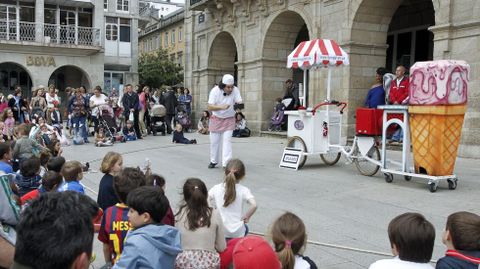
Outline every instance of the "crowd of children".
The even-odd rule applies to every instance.
[[[285,212],[270,224],[269,238],[272,244],[260,237],[249,235],[248,223],[257,209],[256,199],[248,187],[242,184],[246,174],[246,167],[240,159],[231,159],[225,168],[223,182],[209,189],[200,178],[187,178],[182,189],[183,198],[175,215],[165,194],[165,179],[160,175],[152,174],[149,168],[144,171],[138,168],[123,167],[123,157],[117,152],[108,152],[103,158],[100,169],[104,174],[100,182],[97,203],[86,197],[82,181],[84,165],[77,161],[67,161],[62,157],[41,157],[23,155],[16,175],[10,163],[13,149],[8,143],[0,143],[0,178],[2,189],[0,193],[2,225],[0,243],[2,250],[0,257],[0,267],[23,268],[87,268],[71,266],[78,263],[88,266],[88,261],[92,256],[93,223],[99,223],[98,240],[103,243],[104,268],[194,268],[277,269],[317,269],[316,264],[303,254],[307,244],[307,229],[301,218],[290,212]],[[419,213],[405,213],[393,218],[388,227],[388,236],[394,258],[375,261],[369,269],[398,268],[412,269],[433,268],[430,263],[434,246],[435,230],[432,224]],[[478,268],[480,263],[480,216],[469,212],[457,212],[448,217],[442,239],[447,248],[446,256],[437,261],[436,269]],[[64,252],[56,258],[48,259],[49,243],[56,244],[52,249],[62,249],[62,244],[83,245],[84,250]],[[51,213],[52,207],[67,211],[68,220],[57,211]],[[16,238],[10,234],[6,228],[16,229]],[[89,221],[91,228],[83,227],[85,219]],[[41,232],[48,232],[49,240],[45,240]],[[11,250],[15,244],[17,253],[14,258]],[[42,251],[28,249],[43,247]],[[66,233],[76,227],[76,232]],[[36,227],[35,234],[31,231],[32,227]],[[52,233],[52,227],[58,230]]]

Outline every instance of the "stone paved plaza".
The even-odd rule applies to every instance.
[[[441,242],[441,236],[447,216],[453,212],[463,210],[479,213],[478,178],[480,171],[477,159],[458,159],[456,167],[459,183],[456,190],[448,190],[446,181],[441,183],[436,193],[429,192],[425,181],[417,179],[407,182],[398,176],[392,183],[388,184],[380,173],[371,178],[359,175],[353,164],[346,164],[343,157],[336,166],[328,167],[322,164],[320,158],[309,158],[304,168],[298,171],[277,168],[286,140],[277,138],[251,137],[234,139],[233,144],[234,156],[243,160],[247,169],[246,178],[242,183],[251,189],[258,203],[258,210],[251,220],[250,227],[253,232],[265,233],[273,220],[286,210],[292,211],[303,219],[307,227],[308,237],[311,241],[377,252],[390,253],[387,232],[387,225],[394,216],[409,211],[421,212],[435,225],[437,233],[433,259],[437,259],[443,255],[445,248]],[[209,137],[195,134],[186,134],[186,138],[195,138],[200,142],[196,145],[179,145],[171,143],[171,137],[154,137],[150,136],[143,140],[121,144],[116,144],[112,147],[98,148],[91,144],[80,146],[72,146],[64,148],[64,156],[68,159],[76,159],[84,162],[89,161],[93,170],[84,176],[83,184],[88,188],[87,194],[96,200],[99,183],[102,175],[98,170],[101,160],[105,153],[111,150],[122,152],[124,159],[124,166],[141,166],[147,156],[152,162],[153,171],[164,176],[167,181],[167,195],[175,212],[180,199],[181,186],[187,177],[197,177],[203,180],[209,188],[223,180],[223,169],[207,169],[209,152]],[[329,269],[338,268],[367,268],[370,263],[385,256],[310,244],[305,252],[317,263],[319,268]],[[97,256],[94,266],[98,268],[104,264],[101,244],[95,239],[95,252]]]

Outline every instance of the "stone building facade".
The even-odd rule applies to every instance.
[[[398,63],[409,67],[416,61],[439,59],[452,59],[465,60],[471,65],[469,100],[459,152],[460,156],[480,157],[480,1],[470,0],[460,1],[446,0],[261,0],[188,0],[185,18],[186,59],[185,76],[185,85],[192,89],[196,112],[205,109],[209,91],[214,83],[219,81],[223,73],[233,73],[246,103],[245,113],[251,128],[258,131],[266,128],[274,106],[274,99],[284,95],[284,82],[288,77],[303,83],[302,72],[286,69],[286,58],[300,41],[316,38],[334,39],[350,56],[350,65],[334,69],[332,73],[332,99],[348,102],[348,108],[343,117],[344,133],[351,137],[354,133],[355,119],[355,109],[363,104],[367,92],[374,81],[375,68],[383,66],[392,70]],[[310,107],[326,98],[326,70],[317,69],[309,72],[308,80],[309,90],[308,98]]]
[[[34,1],[2,0],[0,4],[0,90],[7,94],[12,93],[15,86],[20,86],[26,96],[30,96],[33,89],[41,85],[45,86],[53,84],[59,89],[63,98],[65,87],[76,87],[85,86],[88,90],[99,85],[109,90],[120,85],[130,83],[138,83],[137,61],[138,57],[138,0],[87,0],[74,0],[70,1],[56,0],[38,0]]]
[[[139,53],[153,53],[160,49],[167,50],[171,61],[177,63],[182,66],[184,66],[184,52],[185,48],[184,35],[184,16],[185,12],[184,8],[180,8],[180,9],[165,16],[158,21],[154,21],[146,26],[139,34]]]

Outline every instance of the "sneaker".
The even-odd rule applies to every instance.
[[[208,168],[216,168],[214,167],[218,164],[216,163],[209,162],[211,163],[208,165]]]

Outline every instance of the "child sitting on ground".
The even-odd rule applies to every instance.
[[[62,168],[66,161],[64,157],[60,156],[56,157],[53,157],[48,160],[47,165],[47,170],[50,171],[54,171],[58,173],[61,173]]]
[[[0,171],[2,171],[6,174],[10,174],[13,173],[13,169],[11,163],[12,155],[12,151],[10,143],[6,142],[2,142],[4,143],[0,143]]]
[[[201,268],[219,268],[220,264],[220,256],[217,252],[223,252],[226,247],[226,243],[223,228],[223,223],[218,211],[209,206],[208,201],[208,192],[204,182],[197,178],[188,178],[184,184],[183,189],[183,193],[184,199],[176,216],[177,220],[177,227],[181,234],[181,239],[183,252],[178,255],[175,268],[178,269]]]
[[[160,188],[152,186],[142,186],[130,192],[127,199],[127,203],[130,209],[128,216],[130,222],[133,229],[127,236],[123,252],[119,260],[113,268],[117,269],[132,268],[174,268],[176,257],[181,251],[180,234],[177,229],[168,225],[160,225],[161,220],[163,219],[168,209],[169,202]]]
[[[9,108],[4,110],[1,119],[2,120],[4,124],[3,131],[3,136],[5,140],[14,140],[15,138],[14,130],[15,122],[13,111]]]
[[[439,259],[436,265],[436,269],[478,269],[480,266],[480,216],[476,214],[468,212],[457,212],[452,214],[448,217],[445,230],[442,239],[443,243],[447,246],[446,256]]]
[[[133,122],[129,120],[126,121],[126,125],[123,129],[123,131],[122,131],[126,141],[133,141],[137,140],[137,138],[134,127],[133,126]]]
[[[146,177],[146,185],[149,186],[156,186],[162,189],[165,194],[166,188],[166,182],[163,176],[156,174],[151,174]],[[165,225],[175,226],[175,218],[170,205],[165,216],[162,220],[161,223]]]
[[[54,157],[61,156],[63,152],[60,141],[56,139],[52,139],[49,145],[48,144],[48,149],[49,149],[52,156]]]
[[[20,124],[17,128],[17,133],[20,138],[16,141],[13,152],[13,159],[17,159],[21,162],[26,159],[33,157],[36,155],[38,156],[42,150],[46,150],[44,147],[40,146],[37,142],[33,140],[28,137],[29,133],[28,125],[24,124]]]
[[[20,197],[31,191],[36,189],[40,186],[41,182],[41,176],[39,175],[40,171],[40,161],[37,157],[32,157],[25,160],[20,163],[20,173],[17,173],[15,179],[15,184],[17,185],[19,197]]]
[[[306,229],[302,220],[293,213],[287,212],[278,218],[272,225],[271,232],[272,240],[274,244],[274,248],[281,263],[283,269],[292,269],[296,268],[309,269],[317,269],[317,267],[313,261],[307,257],[301,255],[305,249],[307,241]]]
[[[197,144],[197,143],[196,139],[192,139],[190,140],[184,137],[183,130],[183,128],[181,124],[177,123],[175,126],[175,129],[173,133],[172,141],[173,143],[190,144]]]
[[[62,182],[62,177],[59,173],[52,171],[47,171],[43,177],[42,178],[42,183],[39,188],[31,191],[27,193],[21,197],[21,201],[22,205],[28,204],[31,201],[37,198],[44,193],[57,190],[58,186],[60,186]]]
[[[132,190],[145,185],[145,176],[139,169],[127,167],[120,171],[113,179],[113,187],[117,196],[119,203],[107,208],[104,213],[99,231],[98,238],[103,244],[103,251],[106,264],[106,268],[117,262],[122,253],[126,236],[131,227],[128,218],[129,207],[126,204],[127,196]]]
[[[101,180],[99,186],[99,190],[97,198],[97,202],[100,208],[105,211],[108,208],[118,203],[119,201],[113,187],[113,178],[119,174],[122,169],[123,161],[121,154],[114,152],[108,152],[104,157],[101,164],[100,170],[104,175]]]
[[[99,127],[95,138],[95,146],[99,147],[108,146],[112,146],[113,144],[111,140],[106,137],[105,131],[103,127]]]
[[[77,161],[69,161],[65,163],[61,169],[61,173],[64,178],[65,182],[59,189],[59,191],[75,191],[84,194],[84,192],[85,194],[84,187],[80,182],[80,181],[83,177],[83,167],[81,163]]]
[[[391,246],[392,254],[396,256],[395,258],[379,260],[370,265],[369,269],[434,269],[429,263],[432,255],[435,237],[435,230],[432,224],[426,220],[424,216],[418,213],[404,213],[394,218],[390,223],[388,227],[388,234]]]
[[[48,171],[47,164],[50,159],[52,156],[49,152],[45,151],[42,151],[39,158],[40,162],[40,171],[39,175],[43,178],[44,174]]]
[[[209,197],[210,205],[217,209],[222,217],[225,229],[225,234],[226,238],[234,238],[243,237],[248,234],[248,228],[247,224],[252,216],[256,211],[257,207],[254,197],[248,188],[240,184],[240,181],[245,177],[245,167],[242,161],[238,159],[233,159],[228,162],[224,172],[225,176],[224,183],[217,184],[209,190]],[[242,208],[244,202],[248,203],[250,207],[244,215]]]
[[[235,116],[236,121],[236,125],[234,130],[232,134],[233,137],[249,137],[250,135],[250,131],[247,126],[247,121],[246,123],[245,117],[242,112],[237,112]]]
[[[210,112],[207,110],[203,111],[203,114],[198,123],[197,127],[198,129],[198,133],[203,134],[208,134],[209,132],[209,124]]]

